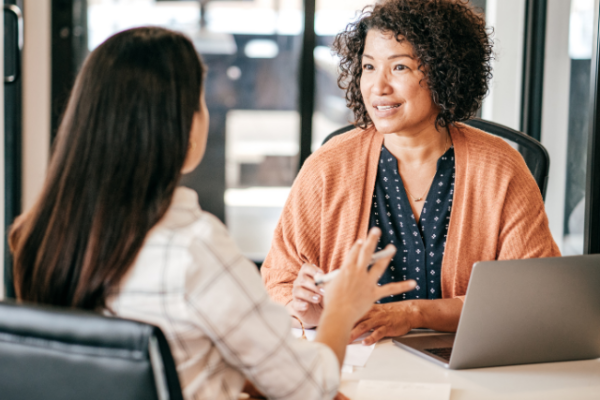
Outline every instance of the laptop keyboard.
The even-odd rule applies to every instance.
[[[452,351],[452,347],[447,347],[445,348],[435,348],[427,349],[423,350],[441,358],[449,362]]]

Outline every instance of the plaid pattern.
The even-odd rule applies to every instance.
[[[334,353],[325,345],[299,340],[291,336],[291,319],[283,307],[271,301],[254,264],[242,256],[220,221],[199,208],[196,193],[186,188],[178,188],[170,208],[165,217],[150,232],[135,264],[124,278],[119,292],[109,300],[109,307],[118,316],[142,321],[160,326],[169,341],[186,399],[237,399],[246,378],[271,399],[330,399],[336,394],[339,383],[339,365]]]

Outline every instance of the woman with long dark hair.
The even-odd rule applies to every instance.
[[[348,254],[340,275],[319,294],[325,298],[325,321],[318,331],[316,344],[292,338],[289,317],[284,308],[270,301],[255,266],[241,255],[219,220],[199,208],[195,192],[178,186],[181,175],[194,170],[204,154],[209,118],[202,90],[204,68],[191,42],[182,35],[162,28],[138,28],[115,34],[91,53],[78,76],[59,130],[45,185],[34,207],[16,221],[10,233],[10,244],[14,257],[14,281],[18,300],[92,310],[153,323],[164,331],[174,356],[186,399],[237,399],[246,378],[266,395],[273,398],[310,399],[333,398],[339,386],[339,370],[352,327],[376,299],[413,288],[414,282],[377,287],[376,282],[391,258],[378,262],[368,272],[367,265],[380,233],[374,229],[365,241],[356,243]]]

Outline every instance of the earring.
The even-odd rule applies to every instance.
[[[189,146],[190,150],[195,150],[196,146],[196,142],[194,141],[190,141]]]

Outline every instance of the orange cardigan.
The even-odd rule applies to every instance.
[[[541,194],[521,155],[502,139],[463,124],[457,124],[450,129],[455,151],[455,188],[445,253],[442,264],[442,298],[464,298],[473,265],[476,261],[549,257],[561,255],[551,235]],[[272,299],[286,305],[292,298],[292,286],[303,263],[313,263],[326,272],[339,268],[347,252],[355,240],[366,237],[383,135],[373,128],[366,130],[357,129],[334,138],[308,158],[295,181],[274,234],[272,247],[260,271]]]

